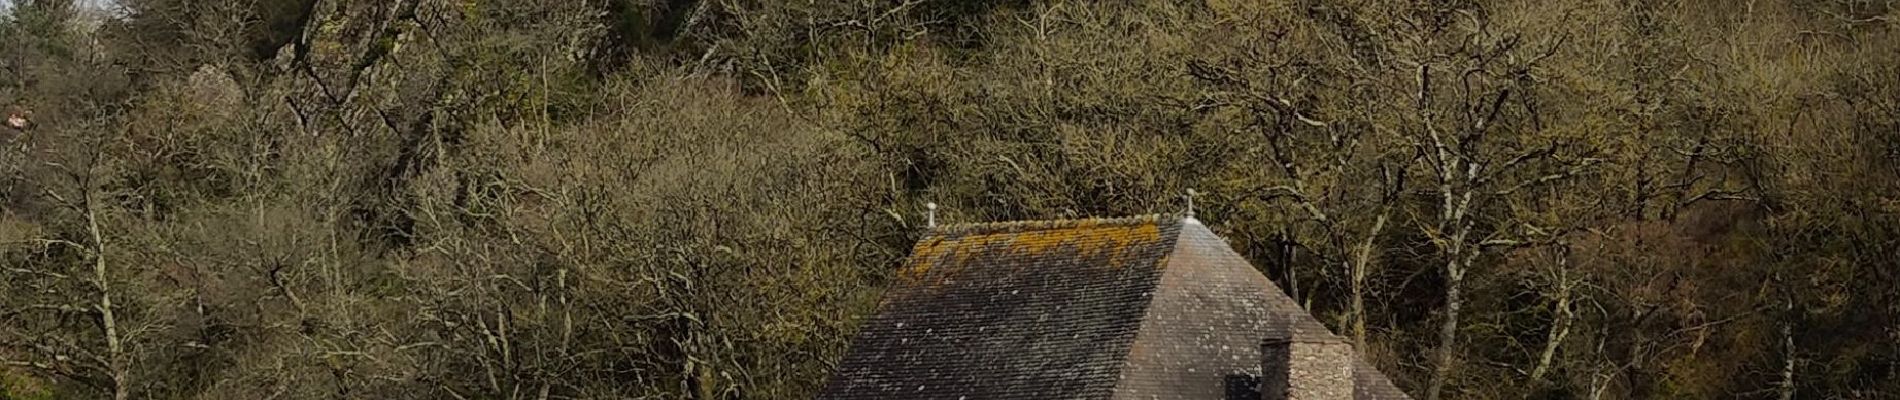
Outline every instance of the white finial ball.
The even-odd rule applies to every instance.
[[[934,202],[930,202],[925,205],[929,209],[934,210],[938,207],[937,206]]]

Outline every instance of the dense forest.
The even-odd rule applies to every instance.
[[[922,229],[924,204],[937,202],[940,222],[971,222],[1180,212],[1191,188],[1199,216],[1417,399],[1900,398],[1900,3],[1892,0],[1215,0],[1172,2],[913,0],[788,1],[734,0],[11,0],[0,22],[0,220],[0,399],[591,399],[598,398],[799,399],[815,394]]]

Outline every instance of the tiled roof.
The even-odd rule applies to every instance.
[[[1228,396],[1223,387],[1229,379],[1261,373],[1260,341],[1276,337],[1293,341],[1340,340],[1206,226],[1196,222],[1184,222],[1178,230],[1174,251],[1169,255],[1163,276],[1159,279],[1124,373],[1115,398],[1146,399],[1221,399]],[[1354,361],[1355,400],[1406,399],[1377,371],[1359,359]]]
[[[929,233],[917,245],[893,288],[886,294],[877,316],[865,323],[834,377],[819,397],[827,399],[958,398],[1005,399],[1104,398],[1112,388],[1168,250],[1172,248],[1177,225],[1158,217],[946,226]]]
[[[1374,367],[1362,359],[1355,360],[1354,371],[1354,400],[1409,400],[1410,398]]]
[[[834,376],[818,397],[822,399],[1208,399],[1222,399],[1222,380],[1259,371],[1258,340],[1269,337],[1303,337],[1332,334],[1200,223],[1164,215],[1131,218],[953,225],[936,228],[921,239],[873,318],[865,322]],[[1404,399],[1403,394],[1361,360],[1355,370],[1356,399]]]

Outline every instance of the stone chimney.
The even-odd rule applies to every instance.
[[[1348,400],[1354,397],[1353,375],[1354,353],[1350,345],[1344,338],[1328,333],[1320,335],[1292,335],[1264,340],[1261,348],[1263,359],[1260,391],[1262,400]]]

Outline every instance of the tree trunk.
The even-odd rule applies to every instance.
[[[1471,228],[1469,222],[1453,225],[1459,227],[1448,239],[1445,249],[1447,259],[1446,263],[1445,312],[1439,328],[1439,346],[1436,350],[1434,365],[1426,398],[1429,400],[1438,400],[1448,380],[1455,353],[1460,313],[1462,306],[1462,283],[1466,270],[1475,259],[1479,248],[1466,249],[1466,238]],[[1455,221],[1463,221],[1464,209],[1462,204],[1459,210],[1453,213]],[[1468,205],[1470,201],[1466,200],[1463,204]]]
[[[1444,165],[1441,172],[1440,187],[1444,208],[1441,212],[1439,232],[1451,231],[1449,235],[1439,242],[1445,257],[1445,313],[1439,329],[1439,346],[1436,350],[1433,369],[1426,397],[1429,400],[1438,400],[1447,382],[1454,357],[1459,323],[1459,313],[1462,306],[1462,280],[1466,270],[1481,248],[1467,248],[1467,238],[1473,226],[1466,216],[1474,195],[1471,185],[1477,175],[1476,166],[1465,174],[1462,194],[1454,191],[1452,182],[1457,180],[1463,166],[1450,152],[1434,132],[1433,137]]]
[[[1382,210],[1376,218],[1375,223],[1356,252],[1355,260],[1350,267],[1351,285],[1350,312],[1351,317],[1350,326],[1353,343],[1356,349],[1361,352],[1365,351],[1366,345],[1366,312],[1364,303],[1365,291],[1365,280],[1368,273],[1372,249],[1388,218],[1389,208]]]
[[[1298,247],[1292,245],[1291,239],[1284,239],[1281,243],[1285,260],[1283,264],[1285,277],[1285,288],[1290,298],[1294,299],[1296,303],[1300,303],[1299,289],[1297,279],[1297,273],[1294,266],[1297,256]],[[1304,308],[1304,304],[1300,305]]]
[[[1784,355],[1784,360],[1780,374],[1780,382],[1778,382],[1778,400],[1790,400],[1794,398],[1795,390],[1795,370],[1796,366],[1795,347],[1792,329],[1793,323],[1793,298],[1789,296],[1784,299],[1784,320],[1780,327],[1780,331]]]
[[[1447,279],[1445,291],[1445,312],[1438,331],[1439,345],[1435,352],[1433,369],[1426,397],[1430,400],[1438,400],[1447,382],[1451,364],[1454,358],[1459,314],[1462,305],[1461,294],[1462,267],[1454,251],[1452,261],[1447,262]]]
[[[1567,251],[1561,248],[1556,273],[1558,282],[1556,297],[1557,303],[1554,308],[1554,320],[1543,349],[1540,354],[1539,361],[1531,373],[1530,378],[1533,383],[1542,383],[1544,376],[1549,370],[1558,349],[1569,333],[1573,319],[1573,313],[1571,309],[1571,295],[1572,285],[1567,272]]]
[[[94,246],[92,255],[93,260],[94,284],[99,293],[99,298],[96,306],[99,312],[103,338],[107,346],[106,369],[113,385],[113,400],[124,400],[129,397],[128,384],[128,370],[113,308],[112,295],[108,278],[108,262],[106,254],[106,247],[99,224],[90,188],[82,188],[85,192],[83,200],[88,227]]]

